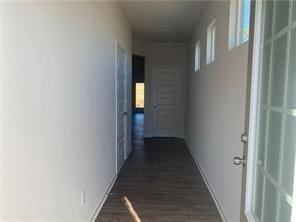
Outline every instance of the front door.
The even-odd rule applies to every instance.
[[[296,149],[296,1],[291,0],[289,1],[278,0],[276,1],[256,1],[255,12],[254,39],[252,56],[252,60],[250,94],[251,96],[249,117],[248,132],[249,136],[246,155],[247,155],[246,190],[245,194],[244,213],[241,220],[264,222],[291,222],[296,221],[296,181],[295,159]],[[238,158],[235,163],[239,163]]]
[[[180,102],[180,89],[181,83],[180,72],[180,68],[174,67],[153,67],[152,72],[152,96],[153,112],[152,110],[153,118],[153,136],[160,137],[178,137],[180,132],[180,122],[179,118]]]

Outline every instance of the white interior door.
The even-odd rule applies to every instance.
[[[179,137],[180,125],[179,111],[180,109],[180,89],[181,83],[180,72],[180,68],[174,67],[152,67],[152,91],[153,121],[153,136],[160,137]]]
[[[252,75],[251,104],[249,135],[246,198],[246,214],[248,221],[269,222],[296,222],[296,187],[295,178],[296,130],[296,1],[278,1],[256,1],[255,29],[253,61]]]
[[[116,119],[117,137],[116,135],[117,159],[117,171],[118,173],[123,164],[125,159],[126,139],[126,118],[127,114],[126,109],[126,53],[124,49],[118,45],[117,46],[117,64],[116,87]]]

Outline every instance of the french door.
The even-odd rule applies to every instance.
[[[252,65],[252,75],[249,131],[247,173],[245,212],[248,221],[269,222],[291,222],[296,221],[296,172],[295,168],[296,140],[296,1],[275,0],[277,1],[256,1],[253,56]]]
[[[119,45],[117,45],[117,58],[116,91],[116,130],[117,128],[116,137],[116,146],[117,160],[116,167],[118,173],[120,169],[123,164],[125,159],[126,145],[126,118],[127,114],[126,109],[126,53],[124,49]]]

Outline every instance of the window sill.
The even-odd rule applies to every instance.
[[[249,42],[249,40],[248,40],[246,41],[245,41],[239,44],[232,47],[230,47],[228,48],[228,52],[232,51],[237,48],[241,47],[248,44]]]

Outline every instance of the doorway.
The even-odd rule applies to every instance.
[[[145,58],[141,56],[135,55],[133,55],[132,62],[132,74],[133,78],[132,83],[132,91],[133,109],[133,113],[143,113],[144,115],[145,93],[145,73],[144,75],[145,69]]]
[[[133,143],[143,144],[144,130],[144,119],[145,97],[145,57],[137,55],[133,55],[132,60],[132,108],[133,112],[132,125],[132,131]],[[135,144],[134,145],[136,148]]]

